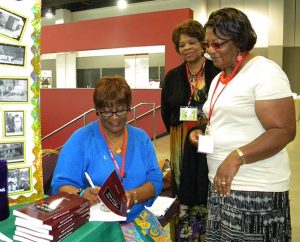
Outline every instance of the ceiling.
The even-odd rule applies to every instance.
[[[42,16],[44,16],[46,11],[50,8],[54,13],[56,9],[66,9],[71,11],[72,12],[87,10],[98,8],[109,7],[116,6],[117,4],[117,0],[42,0]],[[149,1],[155,1],[153,0],[127,0],[128,4],[135,3],[137,3]]]

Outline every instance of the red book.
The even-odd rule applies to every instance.
[[[90,208],[88,207],[83,207],[70,214],[68,214],[58,220],[54,220],[52,225],[44,224],[40,225],[33,222],[28,223],[28,220],[18,217],[16,217],[15,221],[15,225],[21,227],[27,228],[37,232],[47,234],[51,234],[55,231],[59,230],[69,224],[73,222],[79,218],[82,218],[88,214],[89,216],[90,214]]]
[[[116,214],[120,216],[126,217],[127,215],[127,201],[124,188],[116,172],[117,171],[113,171],[107,179],[101,188],[98,193],[98,195],[101,200],[109,210]]]
[[[17,226],[16,228],[15,235],[32,240],[33,241],[41,241],[41,242],[45,240],[48,241],[60,241],[68,236],[72,233],[77,229],[87,222],[88,222],[89,218],[89,214],[84,215],[86,216],[80,217],[75,221],[61,229],[53,232],[53,234],[46,234],[37,232],[30,229]]]
[[[53,224],[54,221],[74,212],[75,211],[84,207],[90,207],[90,204],[88,200],[84,198],[74,194],[64,193],[58,193],[58,194],[44,198],[32,204],[27,205],[23,207],[14,209],[13,211],[13,215],[26,219],[31,222],[38,225],[46,224],[49,225]]]

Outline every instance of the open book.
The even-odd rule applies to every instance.
[[[158,196],[154,202],[151,207],[145,207],[150,211],[158,218],[160,218],[164,216],[168,210],[172,205],[175,202],[176,198],[166,197],[162,196]]]
[[[127,217],[127,201],[124,189],[122,184],[116,172],[117,171],[113,171],[103,185],[99,191],[98,196],[101,202],[92,206],[90,210],[90,217],[89,221],[126,221]]]

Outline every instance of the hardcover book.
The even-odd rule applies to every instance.
[[[89,218],[89,214],[88,214],[82,218],[78,219],[76,222],[72,222],[71,224],[60,230],[54,231],[53,234],[46,234],[37,232],[27,228],[17,226],[16,228],[15,235],[22,236],[22,237],[36,241],[44,240],[44,239],[48,241],[59,241],[68,236],[72,233],[77,229],[87,222]]]
[[[17,217],[23,218],[34,223],[39,225],[46,224],[51,225],[55,220],[60,219],[65,216],[72,213],[77,210],[84,207],[90,207],[90,204],[88,200],[84,198],[74,194],[64,193],[58,193],[58,194],[44,198],[32,204],[27,205],[23,207],[19,208],[13,210],[13,214]]]
[[[49,229],[50,225],[37,225],[33,223],[32,222],[28,223],[28,220],[22,218],[16,217],[15,224],[17,228],[17,226],[29,229],[33,231],[34,231],[45,234],[52,234],[62,230],[66,228],[70,225],[76,223],[77,221],[86,217],[90,217],[90,208],[87,208],[79,212],[75,212],[66,216],[67,217],[60,221],[53,221],[56,223],[51,227],[53,228]]]

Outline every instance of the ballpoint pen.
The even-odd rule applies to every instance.
[[[96,195],[100,202],[100,205],[102,210],[108,212],[106,211],[110,211],[102,201],[98,195],[98,194]],[[95,186],[91,178],[87,172],[85,172],[85,175],[90,185],[94,190]]]
[[[85,172],[85,175],[90,185],[94,190],[95,186],[91,178],[87,172]]]

